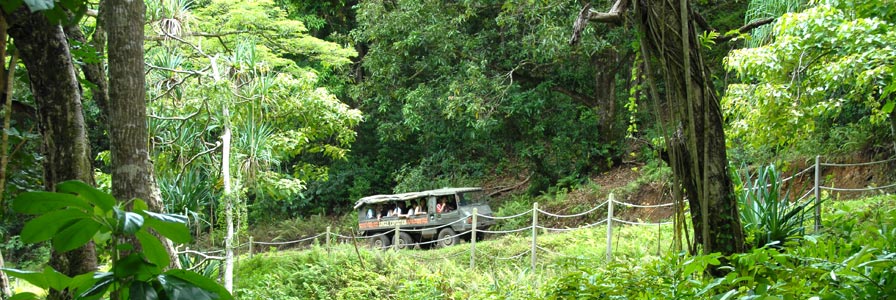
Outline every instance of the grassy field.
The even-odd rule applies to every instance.
[[[896,196],[881,196],[862,200],[830,203],[824,209],[823,230],[789,244],[781,251],[765,248],[727,258],[716,255],[690,256],[671,250],[672,226],[614,226],[613,261],[606,261],[606,226],[600,226],[563,233],[538,233],[535,269],[531,267],[531,232],[494,237],[476,244],[476,265],[470,269],[470,245],[466,243],[446,249],[382,251],[342,244],[329,249],[319,246],[303,251],[270,252],[252,257],[241,256],[237,272],[237,292],[241,299],[591,299],[655,299],[659,298],[708,299],[753,299],[760,295],[771,296],[775,299],[805,299],[814,296],[826,299],[889,298],[896,297],[896,245]],[[725,276],[714,277],[703,271],[719,263],[726,261],[721,269]]]

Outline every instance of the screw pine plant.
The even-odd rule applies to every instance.
[[[747,240],[755,248],[766,246],[780,248],[786,241],[796,239],[805,231],[804,223],[807,212],[814,208],[814,197],[803,200],[790,198],[790,189],[783,190],[784,182],[773,164],[765,167],[759,166],[756,172],[755,179],[751,180],[752,176],[731,176],[737,188],[740,215]]]
[[[75,249],[93,241],[109,251],[110,269],[106,272],[97,271],[69,277],[49,267],[40,272],[4,269],[9,275],[19,278],[43,289],[66,290],[73,291],[76,299],[99,299],[107,296],[116,299],[234,299],[231,295],[215,281],[191,271],[176,269],[163,271],[164,267],[169,265],[170,259],[161,241],[150,233],[150,229],[177,243],[185,243],[191,240],[185,216],[150,212],[144,200],[134,199],[128,203],[120,202],[110,195],[79,181],[67,181],[56,185],[57,192],[26,192],[15,198],[12,207],[18,213],[36,215],[34,219],[26,223],[21,233],[22,242],[35,243],[50,240],[54,250],[63,252]],[[11,297],[18,300],[39,299],[34,293],[22,293]]]

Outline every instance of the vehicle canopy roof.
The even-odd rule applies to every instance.
[[[477,191],[481,191],[483,188],[475,187],[463,187],[459,188],[445,188],[425,191],[386,195],[377,195],[364,197],[358,200],[355,204],[354,209],[361,207],[362,205],[396,201],[402,201],[409,200],[431,196],[435,196],[452,195],[458,193]]]

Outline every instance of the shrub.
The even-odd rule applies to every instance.
[[[814,208],[814,198],[809,198],[805,200],[790,198],[790,190],[783,191],[783,180],[773,164],[767,167],[759,167],[754,180],[751,181],[752,176],[746,176],[742,178],[738,176],[732,176],[737,187],[740,217],[743,224],[747,241],[755,247],[771,246],[779,249],[787,241],[796,239],[805,232],[806,213]]]

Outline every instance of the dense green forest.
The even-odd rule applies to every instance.
[[[893,189],[896,148],[896,4],[891,0],[677,0],[558,1],[302,0],[10,0],[0,4],[0,102],[3,131],[0,146],[0,256],[2,299],[87,299],[304,299],[431,298],[552,299],[755,298],[766,295],[786,300],[814,296],[819,299],[892,298],[896,277]],[[246,257],[246,239],[283,240],[326,232],[353,233],[359,228],[354,202],[364,196],[478,185],[493,196],[492,209],[499,218],[523,213],[538,201],[548,209],[584,212],[613,193],[627,199],[639,198],[653,184],[660,201],[676,204],[657,221],[669,222],[665,255],[638,250],[606,263],[602,254],[574,246],[576,260],[550,258],[536,267],[498,263],[493,274],[480,264],[473,272],[477,285],[464,280],[464,262],[446,260],[446,265],[394,267],[409,255],[342,246],[290,254]],[[819,170],[820,162],[860,162],[883,161],[877,169]],[[799,185],[812,186],[811,179],[781,180],[814,164],[815,191],[804,201]],[[225,249],[201,265],[184,254],[187,249]],[[557,236],[552,243],[584,243],[586,234]],[[825,216],[823,229],[808,230],[815,208]],[[852,195],[836,190],[841,185],[878,191]],[[29,293],[7,281],[6,273],[32,285]],[[581,219],[551,225],[573,228],[597,220]],[[873,195],[873,199],[835,206],[829,202]],[[497,247],[493,255],[514,255],[523,249]],[[621,217],[640,222],[638,210],[622,211]],[[375,272],[358,269],[353,260],[374,265]],[[629,231],[635,240],[653,232]],[[641,287],[636,292],[620,292],[620,286]],[[858,215],[869,224],[850,222],[851,215]],[[282,259],[302,262],[278,267]],[[419,252],[436,257],[443,249]],[[880,234],[880,240],[857,233]]]

